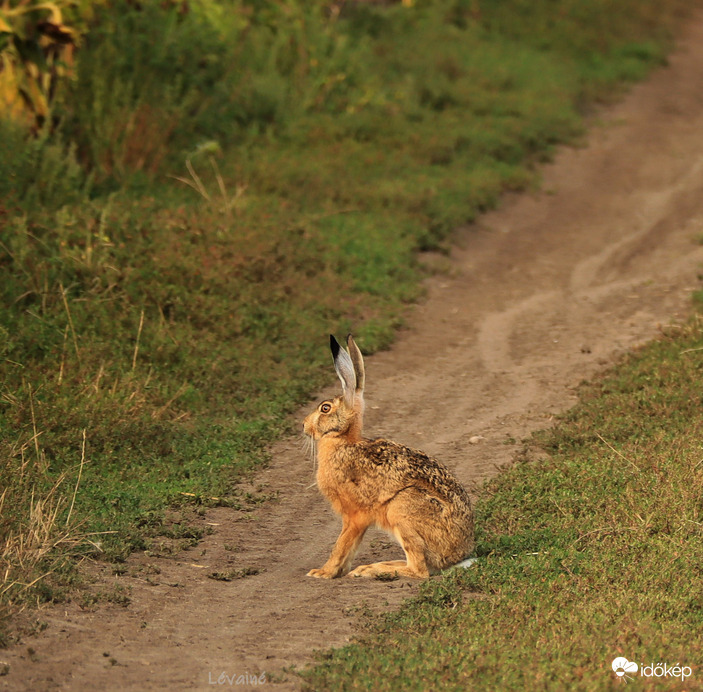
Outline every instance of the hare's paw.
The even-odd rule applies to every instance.
[[[348,573],[347,577],[353,578],[360,577],[371,577],[375,576],[369,568],[373,565],[361,565]]]
[[[392,561],[362,565],[356,568],[347,575],[350,577],[363,577],[370,578],[375,577],[381,574],[396,575],[406,566],[406,561]]]
[[[388,575],[397,577],[426,578],[429,574],[428,570],[409,566],[406,561],[398,560],[382,562],[359,566],[347,575],[353,577],[359,577],[372,578],[381,575]]]
[[[324,568],[316,568],[309,571],[306,576],[319,578],[330,579],[334,578],[337,575],[331,571],[327,570]]]

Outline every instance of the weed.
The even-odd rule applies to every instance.
[[[217,572],[213,572],[207,575],[211,579],[219,581],[231,581],[259,574],[259,570],[254,568],[247,567],[243,568]]]
[[[124,607],[126,607],[131,603],[131,598],[127,589],[120,585],[115,585],[111,590],[94,592],[84,591],[81,595],[79,601],[79,606],[82,610],[91,611],[96,610],[97,606],[102,603],[110,603]]]
[[[127,566],[123,563],[114,563],[112,566],[111,571],[114,576],[122,576],[128,573]]]

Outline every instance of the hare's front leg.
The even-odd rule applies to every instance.
[[[307,576],[330,579],[345,575],[349,571],[353,557],[370,523],[365,517],[355,516],[343,516],[343,527],[329,558],[322,568],[309,570]]]

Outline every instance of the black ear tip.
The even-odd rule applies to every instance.
[[[341,348],[334,335],[330,334],[330,347],[332,352],[333,358],[337,359],[336,358]]]
[[[353,342],[353,337],[352,333],[348,333],[346,338],[347,342],[348,343],[350,343],[352,340]]]

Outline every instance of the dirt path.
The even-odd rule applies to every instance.
[[[367,432],[421,447],[445,461],[466,484],[481,480],[512,459],[517,442],[575,402],[574,387],[630,347],[657,334],[658,325],[685,313],[703,265],[703,246],[694,239],[703,234],[703,15],[690,24],[671,65],[631,92],[624,102],[604,113],[584,149],[562,151],[544,171],[544,192],[507,199],[501,210],[484,216],[478,225],[460,233],[452,258],[438,260],[449,271],[430,281],[428,300],[411,312],[411,329],[402,333],[393,351],[367,359]],[[417,584],[406,581],[318,580],[305,578],[305,572],[324,563],[340,524],[312,485],[312,467],[296,438],[276,445],[273,464],[258,476],[257,483],[281,497],[247,513],[226,509],[211,510],[205,519],[215,531],[197,547],[170,559],[134,555],[124,576],[103,578],[132,590],[130,607],[102,606],[90,613],[73,604],[48,609],[41,615],[49,625],[43,633],[0,654],[11,669],[0,680],[0,690],[94,690],[211,689],[226,676],[264,675],[278,689],[298,689],[298,677],[281,669],[310,663],[313,650],[346,643],[353,633],[359,607],[384,608],[417,591]],[[368,534],[356,563],[402,556],[400,550],[379,533]],[[209,579],[206,574],[244,568],[260,573],[228,582]]]

